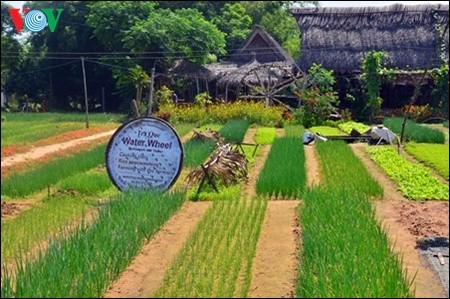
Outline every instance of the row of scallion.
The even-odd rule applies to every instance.
[[[302,193],[306,183],[305,156],[302,141],[299,137],[303,131],[303,127],[299,126],[290,126],[286,128],[286,137],[278,137],[273,141],[272,146],[263,168],[260,173],[256,183],[256,191],[258,195],[273,196],[277,197],[280,196],[284,198],[298,198]]]
[[[250,123],[248,120],[244,119],[232,119],[228,121],[227,121],[223,127],[221,128],[219,132],[221,136],[225,139],[225,142],[232,143],[241,143],[243,140]]]
[[[55,159],[44,165],[33,168],[24,172],[15,173],[2,180],[1,195],[13,198],[25,197],[31,194],[44,189],[48,186],[52,185],[63,179],[78,173],[86,171],[99,165],[104,163],[106,146],[106,142],[99,145],[85,152],[79,153],[68,157]]]
[[[347,144],[341,141],[316,142],[323,175],[323,179],[318,187],[305,190],[303,198],[304,202],[299,211],[300,226],[302,230],[302,246],[300,254],[299,272],[296,287],[296,295],[300,298],[340,298],[363,297],[367,298],[398,297],[412,297],[406,274],[401,268],[400,257],[392,252],[386,234],[377,222],[374,211],[369,198],[382,196],[382,188],[370,176],[359,160],[355,156]]]
[[[317,142],[316,147],[319,157],[323,179],[323,183],[331,188],[338,188],[353,189],[360,193],[370,196],[383,196],[383,190],[373,177],[368,173],[365,167],[362,163],[353,153],[350,147],[345,142],[328,141],[326,142]]]
[[[101,297],[106,289],[130,263],[141,247],[144,241],[150,239],[153,235],[185,201],[185,193],[175,192],[163,194],[146,190],[130,190],[122,193],[99,208],[98,218],[87,224],[83,224],[74,232],[68,232],[57,239],[50,241],[47,249],[31,260],[17,260],[17,271],[11,271],[6,267],[2,267],[2,281],[1,298],[62,297],[82,297],[86,298]]]
[[[16,257],[21,256],[27,253],[40,242],[47,239],[51,234],[55,234],[63,228],[83,218],[84,214],[89,212],[98,202],[100,197],[104,196],[109,197],[110,194],[118,191],[113,186],[104,168],[99,167],[90,170],[84,173],[79,173],[62,180],[50,189],[50,193],[45,196],[42,201],[31,209],[23,211],[13,218],[2,218],[2,229],[1,248],[2,260],[6,261]]]
[[[151,297],[184,298],[242,298],[246,297],[250,286],[252,262],[254,257],[261,227],[265,214],[267,203],[266,199],[258,199],[247,200],[234,196],[228,196],[228,198],[214,201],[195,230],[191,235],[165,275],[162,285],[154,294],[145,294]]]
[[[439,130],[423,126],[411,120],[407,120],[404,130],[404,137],[406,140],[413,141],[420,143],[432,143],[445,144],[445,134]],[[384,126],[385,126],[394,132],[400,135],[402,128],[403,118],[397,118],[386,118],[383,122]]]

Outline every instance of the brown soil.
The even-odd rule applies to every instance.
[[[304,147],[306,164],[307,178],[307,185],[308,187],[312,187],[319,184],[321,179],[320,162],[319,164],[316,149],[316,147],[311,145],[305,145]]]
[[[297,275],[297,263],[298,243],[300,231],[298,225],[297,209],[300,201],[296,200],[286,200],[282,201],[269,201],[257,246],[255,257],[253,261],[252,272],[252,279],[248,298],[295,298],[295,282]]]
[[[73,147],[82,144],[89,142],[94,142],[98,139],[103,137],[112,135],[117,129],[115,129],[89,136],[60,143],[37,147],[25,153],[22,153],[2,158],[1,163],[2,168],[26,161],[38,159],[47,155]]]
[[[164,275],[170,264],[182,248],[185,241],[201,219],[212,202],[193,202],[187,201],[177,213],[173,215],[170,219],[149,242],[145,245],[129,267],[124,271],[120,277],[103,296],[109,298],[151,298],[156,289],[161,285]]]
[[[250,298],[278,298],[287,297],[292,298],[294,293],[294,285],[297,274],[297,261],[296,257],[298,250],[299,229],[297,215],[297,208],[300,202],[297,200],[281,200],[279,201],[269,201],[257,246],[252,268],[252,279],[248,296]],[[263,167],[271,148],[271,145],[264,145],[249,174],[249,180],[243,191],[244,198],[250,199],[256,196],[255,185],[260,172]],[[253,137],[256,133],[256,129],[250,129],[247,133],[244,142],[254,142]],[[284,130],[277,130],[277,136],[284,136]]]

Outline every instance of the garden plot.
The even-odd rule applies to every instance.
[[[237,283],[234,288],[236,292],[233,296],[240,296],[236,294],[244,294],[242,293],[237,290],[242,290],[242,292],[246,292],[244,291],[249,285],[245,280]],[[233,288],[233,284],[232,283],[233,279],[233,275],[229,274],[232,276],[223,276],[226,277],[230,277],[232,278],[225,279],[222,287],[219,288],[222,290],[228,290],[228,294],[230,294],[230,287]],[[202,289],[207,291],[209,287],[210,288],[212,288],[210,290],[219,290],[218,286],[220,286],[220,284],[216,285],[208,286],[208,284],[204,284],[203,282],[199,282],[202,286],[194,289],[194,292],[197,292]],[[270,291],[272,291],[277,288],[276,284],[275,284],[271,286],[273,287],[267,289],[266,292],[263,291],[259,293],[249,293],[259,297],[266,297],[270,295]],[[279,285],[289,285],[292,283],[291,282],[289,278],[285,276],[279,275],[279,278],[275,279],[280,283]],[[255,253],[255,257],[253,263],[255,263],[258,259],[258,255],[262,255],[261,256],[264,261],[264,254],[270,255],[268,251],[264,252],[264,249],[263,251],[258,253],[258,249],[256,249]],[[287,288],[283,290],[282,289],[281,293],[276,293],[280,296],[287,296],[287,294],[293,295],[292,294],[294,293],[290,293],[289,288]],[[239,189],[233,190],[226,190],[226,192],[233,192],[228,194],[244,194],[247,192],[244,192],[238,188]],[[267,205],[266,216],[270,215],[269,211],[271,202],[270,200]],[[263,236],[265,222],[261,222],[261,236]],[[278,201],[277,203],[281,204],[288,203],[297,202],[295,201]],[[290,135],[292,134],[290,129],[286,128],[286,136]],[[236,223],[236,227],[243,229],[243,227],[239,226],[241,222],[234,222],[232,223]],[[139,278],[134,278],[138,281],[142,281],[144,283],[149,281],[145,279],[143,279],[139,280]],[[253,276],[252,280],[251,278],[252,283],[258,281],[258,279]],[[272,222],[273,229],[276,229],[277,225]],[[285,221],[290,222],[294,220],[289,217],[290,218],[285,220]],[[254,268],[252,265],[252,273],[256,268],[256,264],[254,264]],[[254,289],[254,285],[250,284],[250,289]],[[248,208],[243,208],[243,206],[241,206],[242,211],[246,210]],[[268,271],[271,270],[266,267],[264,271]],[[262,281],[264,281],[265,280],[260,280],[260,285],[258,286],[261,286]],[[268,275],[269,277],[270,273],[265,273],[267,277]],[[159,284],[157,288],[161,287],[163,285]],[[302,136],[297,134],[294,134],[294,136]],[[234,195],[231,197],[235,198],[238,196]],[[198,202],[198,204],[205,204],[202,202]],[[266,150],[262,149],[261,151],[262,153]],[[179,223],[179,225],[183,226],[183,223]],[[287,254],[286,256],[287,258],[291,255]],[[197,273],[199,273],[205,270],[199,270],[199,272]],[[191,294],[191,290],[188,290],[189,294]],[[166,270],[170,267],[168,264]],[[221,263],[221,261],[219,258],[218,262]],[[279,221],[283,221],[282,217]],[[186,219],[183,221],[191,221]],[[243,272],[248,274],[250,272],[246,271],[248,272]],[[205,272],[205,274],[209,274],[211,273]],[[245,199],[250,200],[250,197]],[[199,213],[201,214],[201,215],[197,217],[201,217],[202,213]],[[300,137],[296,137],[299,139],[300,141]],[[290,233],[292,233],[292,230],[290,230]],[[140,288],[139,284],[138,286],[137,284],[138,288]],[[204,285],[207,288],[203,288]],[[217,216],[216,218],[220,217],[221,216]],[[259,246],[263,248],[265,247],[261,246]],[[429,287],[428,289],[433,289]],[[206,236],[204,239],[206,239],[207,240]],[[447,227],[448,229],[448,225],[447,223]],[[259,244],[258,246],[255,248],[258,248]],[[260,268],[258,269],[262,269],[264,268]],[[180,294],[182,293],[180,290]],[[292,254],[291,257],[289,258],[292,258]],[[301,235],[298,236],[301,237]],[[285,281],[288,280],[288,282]],[[214,287],[217,286],[217,288]],[[263,289],[262,286],[261,289]],[[235,192],[237,193],[232,193]],[[248,210],[249,211],[252,209]],[[301,221],[301,216],[300,219]],[[419,274],[418,277],[420,276]],[[213,292],[214,295],[214,291]]]

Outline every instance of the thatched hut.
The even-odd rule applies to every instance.
[[[414,70],[434,68],[442,65],[441,54],[445,55],[445,58],[448,62],[448,30],[444,39],[445,47],[444,51],[440,51],[439,28],[443,30],[448,24],[449,6],[441,4],[433,5],[415,5],[409,6],[397,4],[383,7],[368,7],[295,9],[291,10],[297,21],[302,35],[301,52],[298,63],[301,69],[307,70],[314,63],[320,63],[323,67],[341,73],[350,73],[359,71],[365,53],[372,50],[383,51],[388,54],[387,66],[391,68],[397,68],[401,70]]]
[[[448,62],[449,49],[448,20],[449,6],[444,4],[426,5],[408,5],[396,4],[382,7],[314,8],[306,8],[292,9],[291,12],[296,19],[301,32],[301,50],[300,57],[297,63],[302,70],[308,70],[313,63],[320,64],[325,68],[334,71],[337,76],[341,75],[352,79],[359,75],[365,53],[372,50],[385,52],[389,55],[385,62],[387,67],[396,70],[397,74],[395,83],[399,85],[408,85],[407,97],[411,96],[413,85],[417,81],[424,69],[439,67],[444,60]],[[388,96],[393,93],[392,86]]]
[[[286,78],[286,73],[291,72],[294,65],[294,61],[271,35],[259,26],[256,26],[251,33],[236,52],[231,55],[229,61],[221,62],[208,65],[207,68],[213,72],[217,79],[216,86],[216,93],[221,94],[225,101],[237,98],[241,92],[245,92],[249,85],[268,84],[269,80],[274,84]]]
[[[194,98],[196,94],[198,94],[205,91],[209,94],[209,82],[213,80],[215,77],[214,73],[204,66],[194,63],[186,59],[177,59],[172,66],[166,74],[167,77],[172,78],[172,82],[177,78],[183,78],[194,83],[195,82],[194,88],[183,90],[187,94],[183,97]]]

